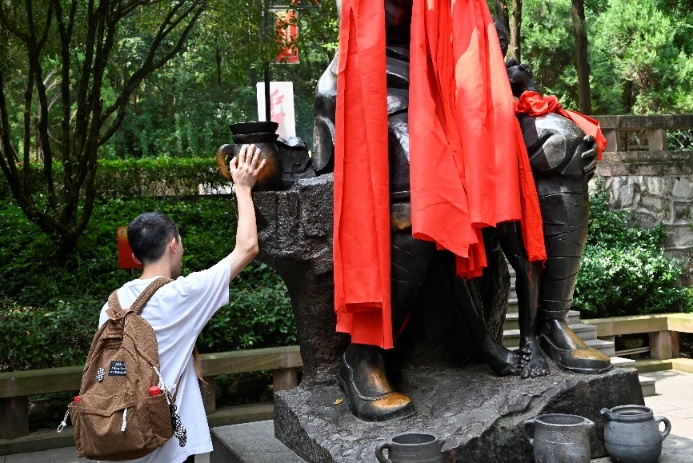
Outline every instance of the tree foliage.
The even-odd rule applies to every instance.
[[[162,67],[180,51],[187,36],[202,11],[203,2],[196,0],[178,0],[164,3],[154,0],[28,0],[24,2],[0,2],[0,22],[4,26],[0,50],[0,166],[18,204],[27,216],[47,234],[55,238],[62,253],[72,250],[91,217],[94,203],[94,181],[98,160],[98,151],[116,132],[122,123],[130,97],[146,77]],[[31,162],[43,163],[43,188],[33,189]],[[60,179],[54,175],[53,161],[63,164]]]
[[[610,0],[607,9],[593,19],[594,48],[592,54],[593,77],[597,111],[601,113],[633,113],[640,114],[664,112],[693,112],[693,102],[691,94],[693,90],[693,56],[690,51],[693,44],[691,39],[693,12],[677,11],[676,4],[681,3],[655,0],[645,0],[634,2]],[[677,17],[677,13],[682,13],[684,17]]]
[[[334,2],[319,2],[317,7],[307,1],[298,4],[299,41],[291,45],[298,47],[300,64],[286,64],[274,63],[277,53],[276,32],[273,19],[264,17],[263,1],[235,2],[219,0],[209,2],[189,40],[186,49],[173,61],[141,86],[129,117],[107,151],[109,157],[140,157],[164,155],[178,157],[212,156],[219,146],[230,141],[229,123],[258,119],[256,84],[263,81],[265,68],[270,63],[270,76],[272,81],[293,81],[298,135],[310,144],[312,138],[313,114],[313,97],[317,80],[331,59],[336,48],[337,16]]]
[[[338,22],[335,0],[285,2],[278,0],[169,0],[53,0],[0,1],[0,162],[5,180],[23,211],[46,233],[57,238],[64,249],[72,246],[88,221],[93,208],[91,196],[99,159],[210,156],[210,166],[217,147],[230,141],[229,123],[257,119],[256,83],[261,82],[268,62],[271,80],[294,82],[297,135],[312,145],[313,99],[316,83],[336,50]],[[693,112],[693,9],[690,0],[584,0],[592,109],[597,114]],[[571,0],[487,0],[492,12],[499,12],[505,22],[521,4],[522,61],[530,65],[545,93],[556,95],[566,108],[580,108]],[[298,47],[301,64],[275,64],[277,45],[274,20],[268,16],[266,6],[291,4],[298,10]],[[24,169],[31,162],[41,162],[41,169]]]
[[[693,111],[693,10],[688,0],[645,0],[638,2],[627,0],[584,0],[585,22],[587,31],[592,112],[599,114],[685,113]],[[523,10],[522,44],[523,48],[523,60],[533,68],[538,81],[548,93],[558,96],[564,106],[578,109],[578,84],[573,34],[571,30],[571,2],[567,0],[525,0]]]

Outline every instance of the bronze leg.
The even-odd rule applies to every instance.
[[[415,409],[410,398],[393,390],[387,377],[383,352],[380,347],[351,343],[343,355],[337,377],[347,396],[351,412],[359,418],[368,421],[385,421],[403,418],[415,414]],[[399,232],[391,234],[391,279],[393,332],[395,336],[402,328],[415,302],[431,261],[436,252],[434,244],[414,239],[411,235],[405,232]]]
[[[578,273],[580,260],[587,236],[587,226],[589,215],[589,206],[586,184],[582,188],[575,187],[558,191],[551,187],[551,182],[546,180],[537,180],[537,186],[544,225],[544,230],[547,259],[542,273],[539,303],[541,320],[539,331],[544,349],[555,362],[562,368],[569,371],[585,373],[598,373],[609,370],[612,366],[608,357],[599,351],[588,347],[570,328],[566,322],[572,302],[573,293]]]
[[[474,343],[478,346],[479,352],[484,360],[498,376],[514,375],[520,375],[525,362],[522,352],[509,350],[497,341],[488,330],[484,320],[482,304],[476,280],[466,280],[455,276],[454,265],[449,273],[452,281],[455,303],[458,307],[465,323],[474,337]]]
[[[517,222],[500,223],[498,227],[501,247],[508,261],[515,271],[516,275],[516,288],[519,309],[521,342],[520,346],[529,358],[529,362],[522,368],[521,378],[544,376],[549,373],[549,365],[542,349],[537,335],[538,323],[538,298],[540,287],[540,267],[536,264],[529,261],[523,243],[521,225]]]

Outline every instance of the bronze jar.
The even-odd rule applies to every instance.
[[[232,180],[228,165],[229,161],[239,153],[243,144],[252,144],[261,150],[260,160],[265,159],[266,163],[258,177],[254,190],[259,191],[282,190],[282,163],[276,143],[278,136],[277,131],[278,123],[270,121],[256,121],[239,123],[230,125],[234,144],[226,144],[221,146],[217,152],[216,159],[219,172],[228,180]]]

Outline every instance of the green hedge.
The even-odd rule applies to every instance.
[[[693,301],[690,290],[678,286],[684,266],[679,260],[667,257],[659,246],[667,236],[663,224],[649,230],[639,227],[633,213],[628,211],[610,211],[607,193],[601,190],[601,184],[597,184],[597,193],[590,198],[591,214],[589,226],[588,242],[583,253],[578,281],[575,290],[573,307],[585,318],[598,318],[616,316],[686,311],[693,311]]]
[[[96,328],[96,320],[92,314],[103,302],[86,298],[68,303],[58,299],[45,306],[23,306],[10,303],[0,303],[0,340],[3,347],[0,353],[0,371],[66,366],[83,364]]]
[[[170,216],[179,226],[186,247],[183,274],[213,265],[234,247],[236,217],[231,198],[220,196],[176,197],[125,199],[136,186],[124,187],[130,179],[128,172],[145,172],[154,180],[168,160],[113,162],[113,177],[126,179],[112,192],[117,198],[98,198],[92,219],[74,254],[61,262],[52,261],[54,244],[30,222],[10,199],[0,199],[0,236],[4,237],[0,251],[0,299],[0,371],[82,364],[95,329],[100,308],[111,291],[135,276],[133,272],[117,269],[116,227],[125,225],[142,211],[158,210]],[[631,212],[610,212],[605,192],[593,196],[589,236],[575,293],[574,307],[587,318],[688,310],[693,310],[693,291],[678,287],[681,263],[665,257],[658,245],[666,235],[662,226],[646,231],[638,227]],[[285,285],[273,270],[256,261],[230,285],[230,304],[222,308],[201,334],[197,344],[202,352],[220,351],[294,344],[296,340],[294,319]],[[173,161],[181,170],[171,167],[166,171],[195,185],[200,177],[183,175],[198,160],[189,163]]]
[[[208,158],[173,158],[167,157],[115,160],[99,160],[95,182],[97,197],[103,199],[124,198],[124,199],[167,195],[178,196],[199,194],[199,185],[204,185],[206,189],[217,190],[228,186],[228,181],[218,173],[215,160],[212,156]],[[39,192],[43,190],[42,164],[31,164],[34,191]],[[8,184],[4,177],[0,183],[0,199],[10,199],[12,195]],[[60,180],[64,169],[61,163],[55,162],[53,166],[55,180]]]
[[[132,271],[117,269],[116,227],[125,225],[142,211],[157,210],[170,216],[179,226],[186,248],[183,264],[183,274],[211,266],[233,249],[235,239],[236,215],[231,198],[218,196],[176,198],[98,199],[91,222],[79,243],[78,251],[62,262],[51,261],[53,243],[25,218],[20,209],[9,200],[0,200],[0,235],[4,238],[0,251],[0,340],[0,371],[77,365],[83,362],[96,326],[100,309],[110,292],[137,275]],[[201,352],[236,350],[246,348],[296,344],[294,319],[285,285],[273,270],[255,261],[233,281],[230,290],[230,304],[220,309],[199,338],[198,343]]]

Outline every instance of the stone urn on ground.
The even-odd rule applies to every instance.
[[[600,411],[605,419],[604,435],[606,448],[613,461],[617,463],[656,463],[661,455],[663,442],[671,430],[671,423],[666,417],[660,416],[655,417],[652,410],[646,406],[636,405],[623,405],[609,409],[605,408]],[[661,422],[665,425],[664,430],[660,430]]]

